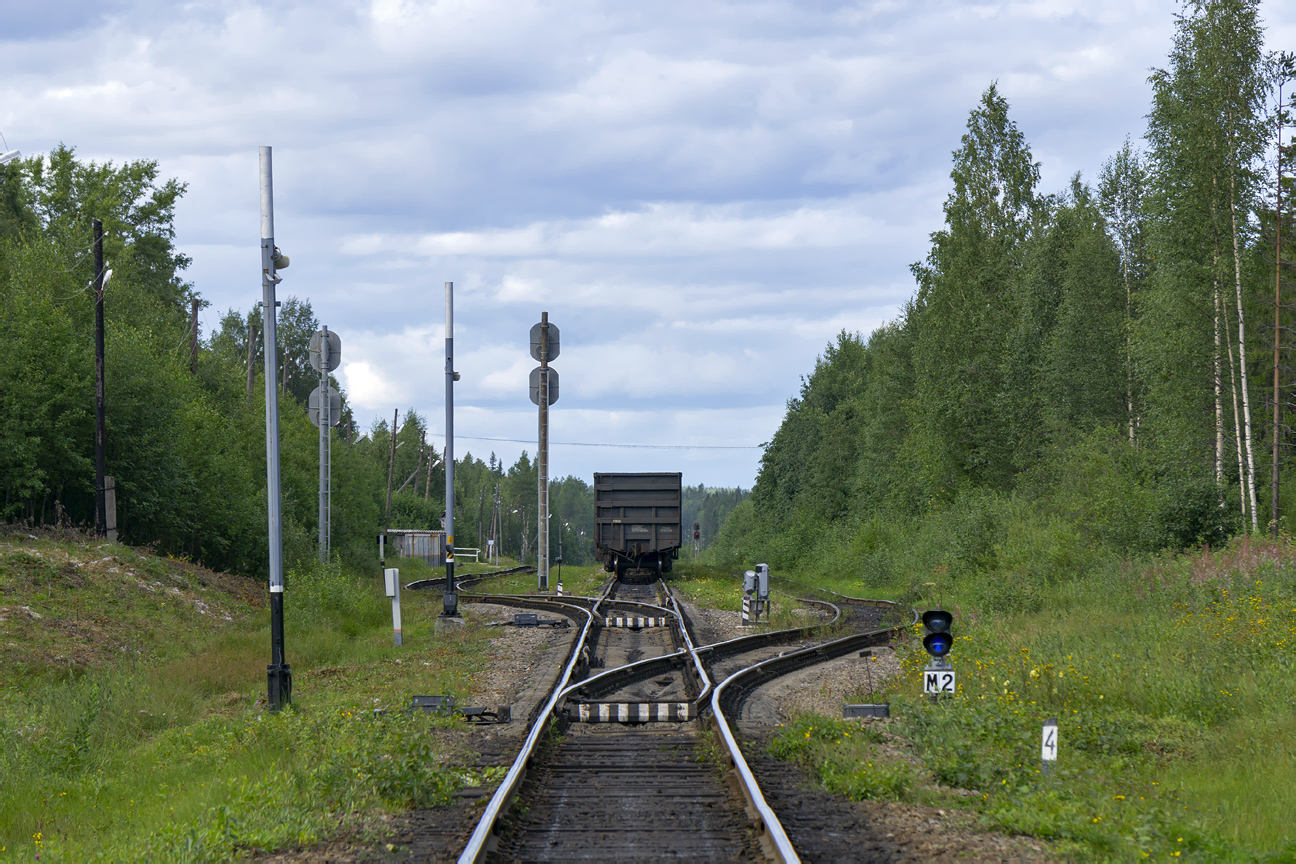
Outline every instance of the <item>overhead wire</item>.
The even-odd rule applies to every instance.
[[[663,445],[632,443],[578,442],[566,442],[556,441],[549,444],[560,446],[602,447],[640,449],[681,450],[741,450],[760,449],[765,445]],[[456,439],[513,443],[534,444],[534,440],[456,435]],[[444,433],[429,432],[434,436],[444,438]]]

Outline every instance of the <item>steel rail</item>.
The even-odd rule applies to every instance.
[[[738,779],[740,789],[756,824],[756,835],[768,857],[783,864],[792,864],[800,859],[774,811],[765,800],[759,784],[742,754],[741,750],[720,706],[720,698],[726,686],[736,676],[732,675],[712,690],[710,722],[719,735]]]
[[[694,645],[687,626],[687,621],[674,596],[663,580],[660,584],[670,606],[670,610],[678,623],[678,629],[684,641],[686,650],[693,662],[697,675],[699,687],[699,692],[695,701],[700,704],[712,686],[710,679]]]
[[[842,611],[837,605],[824,601],[805,598],[797,598],[803,602],[827,606],[834,612],[834,617],[829,621],[783,630],[752,633],[730,639],[704,645],[697,649],[700,654],[708,654],[729,655],[743,652],[754,647],[775,644],[800,637],[812,635],[816,631],[833,626],[842,619]]]
[[[474,584],[490,579],[530,572],[534,572],[535,568],[530,566],[521,566],[508,569],[476,574],[464,574],[455,578],[456,586],[461,589],[471,584]],[[435,577],[426,579],[415,580],[403,586],[405,590],[425,590],[429,589],[438,590],[444,588],[445,581],[444,577]]]
[[[848,636],[838,640],[767,659],[732,674],[714,688],[711,699],[711,722],[719,734],[729,754],[743,794],[752,810],[759,817],[758,836],[769,857],[785,864],[801,861],[776,814],[765,799],[757,781],[743,755],[727,719],[722,705],[727,688],[744,678],[754,676],[760,679],[759,684],[808,664],[805,659],[817,658],[828,659],[848,653],[863,644],[875,644],[917,621],[915,611],[910,624]],[[860,605],[896,606],[889,601],[869,601]],[[757,685],[753,684],[745,688],[740,700]],[[741,637],[728,643],[750,640],[750,637]],[[775,673],[766,677],[767,670]]]
[[[701,659],[705,655],[727,656],[809,635],[815,631],[832,626],[841,618],[841,611],[828,601],[812,600],[804,601],[829,607],[834,613],[834,617],[828,621],[791,629],[749,634],[729,640],[696,646],[688,629],[688,620],[673,594],[669,596],[669,601],[675,609],[665,610],[681,619],[686,647],[669,654],[648,658],[607,670],[570,685],[565,692],[560,706],[577,694],[584,700],[596,699],[637,682],[677,668],[690,649]],[[705,708],[705,701],[713,685],[702,664],[704,677],[700,677],[701,690],[693,702],[700,709]]]
[[[567,664],[543,709],[539,712],[517,757],[505,777],[487,804],[465,848],[458,859],[458,864],[474,864],[482,859],[498,818],[517,792],[541,735],[547,728],[548,722],[561,695],[581,659],[581,650],[595,622],[596,611],[603,598],[599,598],[592,609],[553,602],[553,606],[567,605],[586,614],[587,619],[578,638],[574,640]]]
[[[711,688],[711,682],[697,653],[687,629],[687,620],[675,604],[673,596],[667,591],[668,600],[675,608],[654,607],[674,617],[685,646],[669,654],[644,659],[610,669],[570,685],[564,692],[559,707],[572,695],[580,691],[587,691],[581,698],[588,699],[614,692],[640,680],[658,675],[661,671],[672,670],[679,666],[681,661],[689,657],[693,659],[700,692],[692,701],[698,705]]]

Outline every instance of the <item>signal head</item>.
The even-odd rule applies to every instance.
[[[945,610],[936,609],[923,612],[922,621],[927,633],[923,641],[924,649],[934,658],[941,659],[948,655],[952,647],[954,638],[950,632],[953,618],[952,614]]]
[[[938,609],[934,609],[923,612],[922,619],[922,623],[928,632],[948,632],[952,624],[953,618],[952,614],[945,610]]]

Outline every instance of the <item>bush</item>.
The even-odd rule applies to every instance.
[[[292,603],[285,602],[285,615],[289,622],[306,630],[320,619],[325,619],[335,623],[346,635],[353,636],[365,627],[382,624],[386,617],[386,610],[377,593],[377,586],[370,580],[347,573],[338,560],[327,563],[313,562],[289,570],[285,577],[285,594],[291,596]]]

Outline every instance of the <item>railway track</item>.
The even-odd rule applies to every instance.
[[[570,616],[582,627],[550,698],[531,716],[528,736],[508,774],[489,801],[458,861],[637,860],[800,860],[797,852],[821,826],[797,813],[791,840],[745,757],[732,718],[740,717],[744,703],[761,687],[784,673],[887,641],[896,628],[882,625],[893,604],[844,598],[811,601],[832,614],[829,622],[697,647],[687,618],[664,584],[632,587],[612,580],[594,598],[472,594],[473,601],[546,609]],[[773,785],[774,801],[787,805],[789,792],[759,759],[763,782]]]

